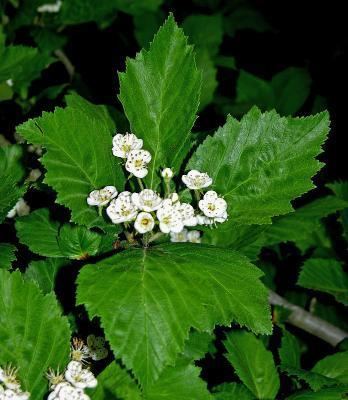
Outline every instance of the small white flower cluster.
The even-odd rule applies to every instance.
[[[62,1],[61,0],[57,0],[55,3],[45,4],[42,5],[37,8],[37,12],[42,13],[58,13],[60,10],[62,5]]]
[[[71,360],[67,366],[64,373],[60,374],[58,370],[57,374],[53,371],[51,369],[47,375],[50,383],[50,389],[51,391],[46,400],[90,400],[90,397],[84,393],[84,389],[89,388],[95,388],[97,385],[97,380],[91,371],[85,365],[89,358],[96,361],[106,358],[108,354],[108,351],[105,347],[105,340],[101,337],[97,337],[94,335],[89,335],[87,338],[87,345],[81,340],[74,337],[71,350]]]
[[[30,397],[30,393],[22,391],[19,382],[17,378],[17,374],[18,370],[10,365],[9,365],[4,368],[0,368],[0,400],[28,400]]]
[[[171,193],[170,184],[174,174],[171,168],[164,168],[161,173],[166,189],[166,195],[162,197],[151,189],[144,188],[142,180],[148,173],[147,165],[151,160],[151,154],[147,151],[142,149],[143,141],[130,132],[124,135],[116,134],[113,139],[113,146],[112,151],[115,156],[125,160],[125,169],[133,176],[137,177],[141,191],[134,193],[128,191],[118,192],[114,186],[107,186],[99,190],[93,190],[87,199],[88,206],[98,206],[101,215],[102,207],[107,206],[106,213],[114,224],[124,223],[127,229],[130,223],[134,223],[134,228],[137,233],[144,234],[151,232],[158,226],[161,233],[169,234],[172,242],[185,242],[200,243],[200,231],[188,231],[185,227],[194,227],[198,225],[211,225],[227,221],[227,202],[215,192],[211,190],[204,193],[203,190],[212,185],[212,179],[205,173],[195,170],[189,171],[187,175],[183,175],[181,179],[187,188],[194,191],[197,202],[198,210],[195,210],[191,204],[180,201],[178,193]]]
[[[23,198],[20,198],[15,205],[7,214],[7,218],[13,218],[17,215],[20,216],[24,216],[29,214],[30,212],[30,207]]]

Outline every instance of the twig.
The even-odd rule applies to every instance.
[[[69,76],[70,80],[71,82],[72,80],[75,72],[75,68],[74,66],[71,62],[70,60],[67,56],[61,49],[58,49],[54,51],[54,53],[58,59],[58,60],[62,62]]]
[[[269,298],[270,304],[280,306],[290,311],[291,312],[287,320],[287,322],[317,337],[334,346],[336,346],[346,338],[348,338],[348,333],[341,329],[320,318],[313,315],[302,308],[289,302],[278,294],[270,290]]]

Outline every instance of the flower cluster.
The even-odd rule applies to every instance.
[[[0,368],[0,400],[5,400],[9,399],[16,400],[28,400],[30,397],[30,393],[22,391],[17,375],[18,370],[10,365],[9,365],[4,368]]]
[[[7,218],[13,218],[17,215],[20,216],[24,216],[29,214],[30,212],[30,207],[23,198],[20,198],[15,205],[7,214]]]
[[[171,168],[164,168],[161,173],[164,182],[165,197],[151,189],[146,188],[142,180],[148,173],[148,165],[151,160],[151,155],[148,151],[143,149],[143,141],[130,132],[124,135],[116,134],[113,139],[113,146],[112,151],[115,156],[123,159],[125,168],[130,174],[129,180],[135,175],[140,192],[123,191],[120,194],[114,186],[107,186],[101,189],[92,191],[87,199],[88,206],[98,206],[101,216],[103,207],[107,206],[106,214],[114,224],[124,224],[127,230],[132,224],[136,234],[151,235],[151,241],[163,234],[169,234],[172,242],[185,242],[200,243],[200,231],[186,229],[201,225],[211,226],[226,221],[228,217],[226,201],[213,190],[203,191],[213,184],[212,178],[208,174],[193,169],[180,179],[188,189],[194,192],[192,198],[196,208],[190,203],[181,201],[179,194],[171,191],[171,185],[174,174]],[[158,228],[160,232],[154,232]]]
[[[49,380],[51,392],[47,398],[47,400],[69,400],[73,399],[80,400],[88,400],[91,398],[83,392],[85,388],[93,388],[97,386],[97,381],[95,377],[88,367],[85,366],[89,358],[96,361],[106,358],[108,354],[108,351],[105,346],[105,342],[104,338],[93,335],[89,335],[87,338],[87,345],[80,339],[74,338],[71,347],[71,360],[63,373],[55,372],[50,370],[47,376]]]

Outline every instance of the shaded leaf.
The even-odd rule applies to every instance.
[[[16,248],[14,245],[7,243],[0,243],[0,269],[10,269],[12,263],[16,258],[15,254]]]

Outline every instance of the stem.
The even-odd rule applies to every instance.
[[[346,338],[348,338],[348,333],[343,330],[320,318],[313,315],[302,308],[289,302],[278,294],[270,290],[269,293],[269,300],[270,304],[280,306],[292,312],[288,317],[287,322],[317,337],[334,346],[336,346]]]
[[[195,196],[197,203],[199,203],[200,199],[200,192],[196,189],[194,190]]]
[[[69,76],[71,82],[73,79],[73,77],[75,72],[75,68],[68,57],[61,49],[58,49],[54,51],[54,53],[60,62],[62,62]]]
[[[141,179],[139,178],[137,178],[137,180],[141,190],[144,190],[145,188],[143,183]]]
[[[103,206],[98,206],[98,214],[101,218],[102,216]]]

